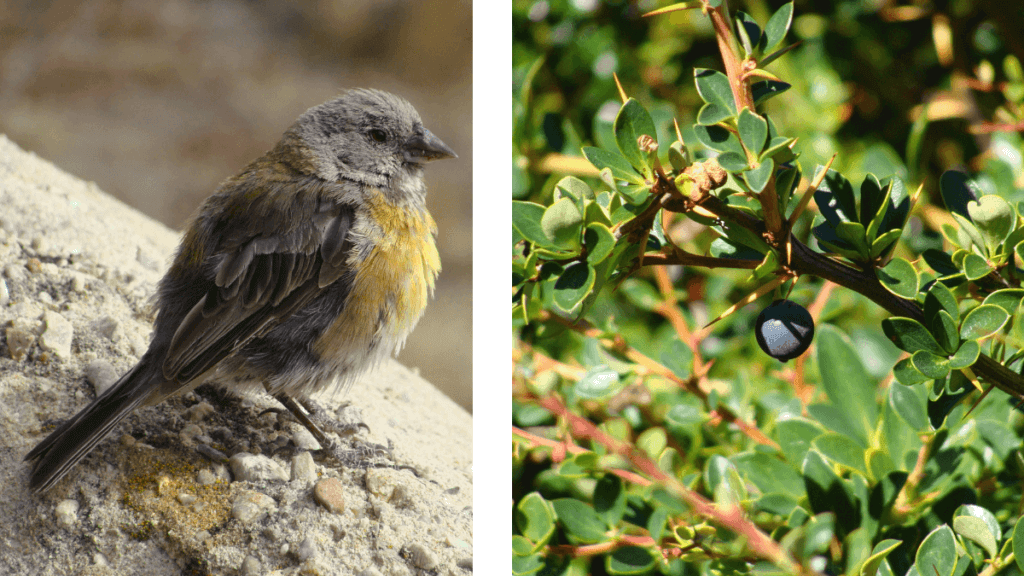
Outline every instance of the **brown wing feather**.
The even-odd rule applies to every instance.
[[[333,282],[341,277],[347,266],[348,233],[354,216],[351,206],[341,206],[336,212],[308,226],[277,237],[255,239],[241,246],[222,261],[216,270],[214,285],[190,311],[179,325],[171,341],[163,367],[164,376],[171,380],[184,383],[204,372],[251,339],[262,335],[315,298],[323,290],[325,275]],[[303,244],[312,250],[300,251]],[[317,228],[310,238],[310,227]]]

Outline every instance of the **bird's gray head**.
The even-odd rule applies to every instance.
[[[346,92],[338,98],[307,110],[290,130],[300,138],[314,157],[317,175],[329,181],[347,180],[386,189],[403,188],[403,182],[418,181],[422,173],[422,164],[426,161],[457,156],[451,149],[424,127],[417,111],[405,100],[392,94],[378,90],[357,89]]]

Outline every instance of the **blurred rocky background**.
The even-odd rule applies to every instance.
[[[399,359],[471,411],[472,83],[472,9],[470,0],[315,0],[311,1],[229,0],[5,0],[0,3],[0,131],[19,144],[178,230],[218,184],[271,147],[299,114],[351,87],[374,87],[401,94],[419,110],[426,126],[459,153],[459,158],[428,167],[429,205],[440,229],[439,244],[444,267],[434,299]]]

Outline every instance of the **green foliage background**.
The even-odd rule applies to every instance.
[[[769,295],[722,321],[699,348],[703,361],[712,361],[707,398],[755,425],[781,447],[777,451],[758,445],[732,425],[713,418],[706,404],[672,383],[645,375],[595,338],[537,318],[526,325],[521,309],[514,317],[518,342],[512,424],[539,436],[564,439],[564,427],[530,398],[552,394],[615,437],[632,442],[691,489],[719,503],[736,502],[806,570],[837,574],[970,574],[999,569],[1004,574],[1023,572],[1011,553],[1018,546],[1011,538],[1020,515],[1024,463],[1019,454],[1024,420],[1008,396],[998,390],[982,399],[956,377],[912,387],[893,382],[892,370],[901,352],[884,334],[880,322],[891,315],[863,296],[838,287],[813,307],[823,282],[802,276],[789,298],[813,310],[819,331],[810,355],[785,366],[761,353],[751,332],[755,316],[773,298]],[[786,136],[795,137],[805,177],[838,153],[833,167],[858,186],[865,175],[896,176],[923,190],[895,254],[914,263],[926,249],[945,249],[939,225],[951,222],[939,191],[939,176],[949,168],[968,172],[979,191],[1000,196],[1014,206],[1024,198],[1024,150],[1019,130],[971,133],[985,123],[1014,124],[1022,120],[1024,8],[1015,4],[964,0],[899,6],[873,1],[797,2],[789,41],[802,43],[767,69],[793,86],[762,109]],[[612,123],[622,104],[612,74],[651,113],[662,143],[673,141],[672,118],[678,119],[687,146],[697,140],[690,128],[704,102],[694,87],[693,68],[723,68],[711,24],[696,10],[643,19],[640,14],[662,6],[654,2],[513,1],[513,198],[549,205],[561,178],[578,171],[582,145],[616,149]],[[600,446],[586,446],[606,460],[550,461],[552,449],[520,441],[513,453],[514,565],[515,573],[615,573],[718,574],[776,570],[751,557],[732,533],[708,526],[672,499],[606,474],[611,456]],[[664,300],[646,269],[601,293],[586,316],[590,324],[619,333],[634,349],[690,380],[692,354],[657,308]],[[756,288],[748,271],[673,267],[670,273],[686,324],[695,331]],[[666,559],[639,545],[573,559],[538,545],[579,547],[623,540],[621,536],[661,530],[691,555]],[[906,507],[893,509],[894,500],[927,444],[925,475]],[[730,4],[763,24],[783,3],[750,0]],[[528,361],[536,352],[585,372],[576,381]],[[706,253],[714,236],[696,232],[685,241],[691,252]],[[952,53],[939,55],[947,44],[934,34],[949,29]],[[965,528],[964,516],[977,517],[987,528]],[[793,232],[806,239],[810,217]],[[684,528],[665,529],[665,518],[678,520]],[[583,177],[595,191],[603,187],[599,178]]]

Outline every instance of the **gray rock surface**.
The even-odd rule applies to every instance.
[[[119,375],[131,367],[146,350],[151,324],[148,301],[179,239],[177,234],[18,147],[0,134],[0,358],[0,549],[0,574],[90,574],[177,575],[183,573],[241,574],[470,574],[472,569],[472,444],[470,415],[397,362],[388,362],[337,397],[324,397],[317,400],[341,419],[366,423],[372,432],[357,434],[356,441],[393,445],[392,458],[373,459],[374,464],[410,466],[418,471],[377,467],[344,469],[330,460],[306,461],[309,439],[292,440],[293,427],[261,412],[279,406],[268,396],[239,397],[206,387],[135,412],[53,489],[38,497],[27,491],[28,466],[21,458],[56,425],[86,405],[110,378],[109,366]],[[196,450],[204,445],[206,455],[264,454],[286,471],[299,469],[300,481],[239,480],[231,475],[225,462],[214,462]],[[314,499],[314,479],[336,478],[336,497],[345,504],[332,512]]]

